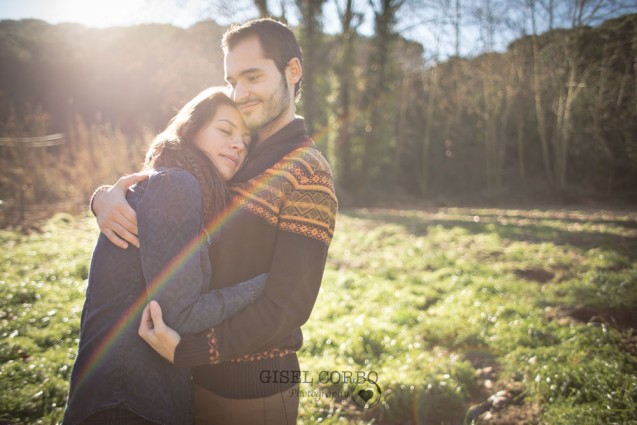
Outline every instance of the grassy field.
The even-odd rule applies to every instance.
[[[462,424],[466,415],[480,424],[637,424],[637,239],[637,212],[588,210],[434,209],[430,210],[351,210],[340,213],[323,285],[310,321],[304,326],[305,342],[300,354],[303,377],[299,424]],[[98,229],[90,218],[61,215],[32,232],[0,231],[0,423],[30,423],[53,424],[61,419],[71,366],[74,359],[89,258]],[[362,392],[373,390],[375,407],[361,409],[350,395]],[[372,378],[358,384],[356,377]]]

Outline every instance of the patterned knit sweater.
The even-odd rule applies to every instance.
[[[293,382],[263,382],[263,371],[294,371],[299,369],[296,353],[302,343],[301,326],[308,320],[318,294],[329,247],[334,231],[337,204],[330,167],[308,136],[303,119],[296,119],[283,129],[254,148],[248,162],[233,180],[233,201],[211,251],[213,274],[211,288],[222,288],[265,272],[269,273],[265,293],[257,302],[215,328],[200,334],[183,336],[175,354],[175,365],[180,366],[198,366],[194,371],[194,379],[200,385],[224,397],[237,398],[251,398],[264,397],[291,387]]]

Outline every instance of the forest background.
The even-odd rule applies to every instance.
[[[251,2],[208,2],[208,16],[272,15],[292,23],[304,50],[304,86],[299,111],[306,119],[310,132],[333,166],[341,205],[367,205],[382,202],[430,202],[436,204],[501,203],[623,203],[637,200],[637,7],[633,2],[610,1],[494,0],[448,0],[444,2],[397,0],[358,2],[351,0],[295,0],[275,7],[263,0]],[[183,103],[207,86],[224,84],[220,37],[226,27],[207,19],[185,29],[167,24],[148,24],[126,27],[88,28],[78,24],[49,24],[41,20],[0,21],[0,218],[3,225],[19,223],[30,207],[59,202],[84,204],[96,186],[139,169],[148,143]],[[425,26],[435,39],[427,45],[408,40],[403,35]],[[330,15],[331,34],[324,31],[326,5],[337,11]],[[367,36],[361,33],[363,26],[372,30]]]

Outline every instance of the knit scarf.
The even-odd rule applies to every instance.
[[[230,183],[238,183],[245,182],[255,177],[271,167],[275,164],[283,157],[295,149],[302,146],[314,144],[307,134],[307,129],[303,118],[296,118],[282,129],[267,139],[258,143],[251,151],[248,159],[244,166],[239,170]]]

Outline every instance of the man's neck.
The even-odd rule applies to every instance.
[[[296,117],[293,109],[286,112],[273,121],[257,131],[258,139],[257,144],[262,142],[269,138],[292,122]]]

